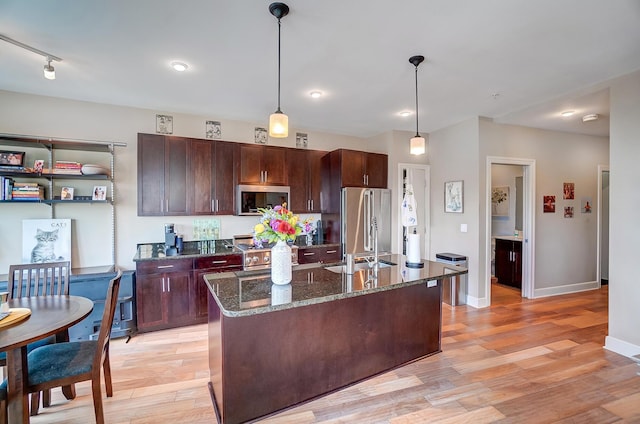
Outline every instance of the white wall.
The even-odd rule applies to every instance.
[[[480,255],[479,234],[479,196],[480,189],[479,176],[479,118],[474,118],[432,133],[429,137],[429,154],[431,166],[431,234],[430,259],[435,260],[436,253],[455,253],[468,257],[468,303],[477,307],[479,299],[485,298],[484,285],[479,283],[485,271],[484,255]],[[463,213],[444,213],[444,182],[463,180]],[[460,231],[460,224],[468,224],[468,232],[464,233]]]
[[[640,226],[638,222],[640,207],[640,191],[637,186],[640,181],[640,167],[638,161],[640,157],[640,71],[612,82],[610,93],[611,114],[610,123],[610,149],[611,155],[610,170],[610,211],[609,310],[609,333],[606,339],[606,348],[628,356],[640,354],[640,332],[637,327],[640,322],[640,284],[638,280],[638,245],[640,238]]]
[[[117,203],[116,210],[116,264],[126,269],[133,269],[136,244],[163,241],[163,223],[174,222],[178,232],[184,233],[186,240],[190,240],[193,217],[137,217],[137,133],[155,133],[155,113],[171,114],[174,118],[174,135],[201,138],[205,138],[205,120],[221,120],[214,116],[200,116],[176,114],[169,111],[146,110],[0,91],[0,132],[52,137],[126,142],[128,147],[116,149],[116,166],[115,170]],[[110,228],[110,216],[96,215],[95,208],[86,208],[82,205],[63,205],[72,208],[78,215],[75,228],[77,237],[72,258],[73,267],[83,267],[111,264],[110,241],[98,228]],[[21,219],[26,218],[50,218],[50,206],[34,205],[2,204],[0,208],[0,229],[4,240],[12,240],[12,243],[0,243],[0,270],[7,269],[10,263],[20,263]],[[386,153],[386,144],[353,137],[299,130],[308,133],[308,148],[327,151],[339,148],[345,148]],[[222,120],[222,138],[226,140],[253,143],[254,126],[265,126],[267,122],[253,123]],[[250,217],[220,216],[221,236],[225,238],[250,232],[256,218]],[[290,128],[290,135],[287,139],[275,141],[269,139],[269,144],[295,148],[295,128]]]

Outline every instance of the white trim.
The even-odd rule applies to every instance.
[[[534,297],[537,298],[553,296],[574,293],[592,290],[597,289],[601,286],[598,281],[592,281],[588,282],[584,282],[571,284],[567,285],[536,289],[534,291]]]
[[[475,308],[483,308],[491,306],[489,301],[490,297],[480,298],[474,297],[476,296],[471,296],[467,294],[467,300],[466,304]]]
[[[608,165],[598,165],[597,184],[597,255],[596,261],[597,267],[596,274],[596,278],[598,282],[598,288],[601,287],[602,276],[601,274],[602,246],[601,248],[602,238],[602,176],[603,172],[609,172],[610,170]]]
[[[398,192],[397,209],[398,222],[401,222],[400,218],[402,214],[402,203],[404,194],[403,189],[403,170],[407,169],[412,169],[423,170],[425,174],[425,190],[424,197],[428,203],[425,211],[424,234],[422,234],[422,246],[424,254],[424,259],[429,259],[430,255],[430,208],[430,165],[425,165],[406,163],[398,163],[397,194]],[[402,225],[399,225],[397,232],[397,244],[396,244],[398,252],[401,253],[403,244],[402,235]]]
[[[640,354],[640,346],[635,345],[631,343],[621,340],[611,336],[605,336],[605,344],[604,348],[608,350],[630,358],[636,355]]]
[[[491,200],[491,187],[492,177],[491,168],[493,164],[516,165],[523,165],[523,222],[522,293],[523,297],[534,298],[535,264],[535,206],[536,184],[536,159],[513,158],[492,156],[487,156],[486,162],[485,207],[485,215],[486,219],[485,226],[485,287],[486,299],[478,300],[478,303],[490,305],[491,293]]]

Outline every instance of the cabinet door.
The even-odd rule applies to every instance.
[[[515,287],[522,288],[522,242],[518,241],[513,241],[513,282]]]
[[[258,146],[243,144],[239,146],[240,157],[240,161],[239,184],[262,184],[262,146]]]
[[[265,146],[263,149],[262,168],[265,172],[265,176],[266,178],[264,182],[270,185],[287,185],[286,154],[287,149],[279,147],[275,147]]]
[[[215,145],[215,213],[222,215],[233,215],[235,208],[234,202],[235,196],[235,174],[237,167],[237,143],[223,142],[218,141]]]
[[[191,293],[191,280],[190,272],[166,273],[165,275],[166,287],[165,292],[167,316],[167,323],[172,326],[187,325],[192,323],[194,318],[191,312],[191,305],[194,299]]]
[[[136,295],[137,325],[139,329],[143,330],[151,327],[160,326],[165,323],[165,318],[163,304],[164,287],[165,283],[163,274],[151,274],[153,275],[138,276],[136,283]]]
[[[365,152],[346,150],[341,150],[341,177],[342,175],[341,187],[365,187]]]
[[[511,285],[512,281],[511,242],[507,240],[497,238],[495,248],[495,274],[499,284],[507,285]]]
[[[138,154],[138,216],[144,216],[163,215],[164,207],[164,166],[165,160],[164,137],[159,135],[143,134],[139,134],[137,150]]]
[[[214,186],[216,177],[215,168],[215,142],[191,139],[189,151],[190,159],[190,182],[185,188],[189,194],[189,199],[191,214],[196,215],[211,215],[214,211]]]
[[[313,151],[313,150],[308,153],[309,176],[308,174],[308,189],[311,206],[309,212],[316,213],[320,213],[321,211],[322,174],[322,159],[326,152],[322,151]],[[291,162],[288,162],[287,166],[291,166]],[[291,184],[291,180],[289,180],[289,184]]]
[[[367,186],[373,188],[387,188],[388,164],[388,156],[384,154],[368,153],[366,155],[366,171],[367,179],[366,177]]]
[[[310,207],[310,201],[308,186],[309,177],[308,156],[308,151],[297,149],[287,149],[287,162],[288,178],[290,189],[290,200],[289,209],[297,213],[304,213],[308,211]]]
[[[187,193],[189,168],[188,165],[188,156],[187,152],[189,143],[188,140],[180,137],[165,137],[165,162],[164,185],[165,206],[164,215],[188,215]]]

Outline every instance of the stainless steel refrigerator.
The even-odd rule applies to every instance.
[[[378,254],[391,254],[391,190],[348,187],[341,190],[341,239],[343,255],[351,253],[356,255],[374,253],[374,217],[377,224]]]

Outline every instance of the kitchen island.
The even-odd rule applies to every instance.
[[[376,277],[371,269],[366,268],[349,275],[339,272],[341,267],[327,267],[317,264],[301,265],[294,268],[291,284],[283,286],[272,285],[268,271],[207,274],[204,278],[208,291],[210,391],[219,421],[224,424],[245,422],[266,416],[440,351],[441,338],[442,279],[468,272],[465,268],[427,261],[422,269],[406,268],[403,255],[388,255],[380,259],[398,265],[381,267]]]

